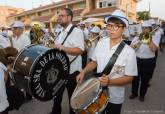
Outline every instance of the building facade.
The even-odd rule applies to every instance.
[[[65,7],[67,8],[71,8],[73,11],[74,16],[73,20],[75,23],[80,21],[83,19],[90,17],[96,17],[103,18],[107,15],[110,15],[114,10],[119,9],[125,11],[128,17],[133,20],[136,20],[136,7],[138,0],[63,0],[63,1],[44,6],[23,12],[19,14],[11,16],[8,17],[8,23],[9,21],[20,20],[22,21],[26,24],[24,25],[28,25],[33,21],[39,21],[45,23],[47,27],[53,28],[56,23],[57,16],[60,9]]]
[[[7,16],[10,16],[20,13],[24,11],[24,9],[12,7],[10,6],[0,6],[0,27],[3,27],[8,25],[8,21],[10,20],[6,19],[9,17]]]

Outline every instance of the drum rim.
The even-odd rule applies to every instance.
[[[97,95],[97,97],[96,97],[88,104],[84,107],[82,109],[82,107],[78,109],[74,109],[76,113],[77,110],[78,112],[84,110],[85,110],[93,103],[98,99],[103,91],[103,87],[101,87],[100,86],[99,91]],[[106,100],[106,103],[101,107],[97,113],[101,113],[106,107],[109,101],[109,96],[108,96]],[[107,91],[107,95],[109,95],[108,93],[108,89]],[[95,113],[96,113],[96,112],[95,111]]]
[[[56,50],[58,49],[50,48],[43,45],[42,44],[36,44],[37,45],[43,46],[47,48],[47,51],[45,51],[41,53],[37,57],[33,62],[29,71],[29,75],[32,80],[32,73],[33,73],[34,69],[32,69],[37,64],[37,61],[39,61],[40,57],[45,54],[47,51]],[[41,99],[39,97],[36,97],[35,93],[31,92],[33,96],[35,96],[36,99],[40,100],[40,101],[49,101],[49,100],[44,100],[42,98]],[[29,81],[29,88],[32,88],[32,85],[30,84],[32,81]],[[69,65],[69,58],[68,58],[68,61],[67,61]],[[70,66],[68,66],[68,69],[70,69]],[[53,99],[55,96],[52,96]],[[65,53],[67,58],[67,54]],[[69,74],[69,70],[68,70],[68,74]],[[67,79],[65,79],[65,83]],[[29,89],[32,90],[32,89]],[[58,50],[59,51],[59,50]]]
[[[93,103],[97,100],[102,92],[102,88],[100,86],[97,94],[96,97],[93,98],[90,103],[89,103],[84,107],[81,109],[86,109]]]
[[[30,68],[28,76],[29,75],[30,76],[30,80],[33,78],[32,77],[32,72],[35,70],[31,69],[37,64],[37,62],[40,58],[38,57],[40,57],[46,52],[48,51],[43,51],[45,52],[40,53],[37,57],[33,62]],[[31,89],[32,88],[31,81],[27,82],[29,83],[28,84],[29,89],[30,87],[30,91],[33,95],[34,96],[35,96]],[[41,44],[35,44],[32,46],[36,45],[43,46]],[[50,48],[47,47],[49,51]],[[43,44],[44,48],[45,46]],[[37,98],[38,100],[38,97]]]

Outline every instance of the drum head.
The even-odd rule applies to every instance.
[[[69,73],[69,60],[66,54],[62,51],[60,51],[56,49],[51,49],[47,51],[39,57],[37,59],[32,66],[32,69],[30,70],[31,84],[31,91],[34,97],[42,101],[46,101],[50,100],[55,96],[56,96],[58,92],[64,85],[66,83],[67,77]]]
[[[71,98],[71,107],[76,110],[82,110],[89,105],[94,101],[96,100],[99,94],[100,82],[97,78],[92,78],[88,80],[83,83],[79,86],[77,86]]]

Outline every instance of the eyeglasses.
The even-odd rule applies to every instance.
[[[116,31],[120,28],[125,26],[114,24],[116,25],[112,24],[107,24],[106,27],[109,31],[110,30]]]
[[[20,27],[13,27],[12,30],[16,30]]]
[[[57,15],[60,17],[65,17],[69,15],[67,15]]]

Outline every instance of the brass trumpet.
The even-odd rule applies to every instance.
[[[137,51],[141,45],[143,42],[143,44],[147,44],[147,45],[151,43],[152,39],[152,35],[156,33],[154,32],[160,28],[159,26],[157,27],[150,32],[146,34],[145,33],[141,33],[139,36],[139,40],[136,44],[132,45],[133,49],[135,49],[135,51]]]
[[[44,41],[44,45],[51,48],[53,44],[54,45],[55,44],[55,40],[56,38],[51,37],[53,36],[48,35],[45,42]]]
[[[85,45],[85,49],[87,49],[91,47],[92,46],[92,42],[96,41],[94,40],[98,40],[103,37],[105,36],[101,36],[105,33],[101,32],[100,33],[100,34],[95,37],[92,37],[91,39],[91,37],[87,39],[84,40]]]
[[[85,41],[85,49],[87,49],[91,47],[92,46],[92,42],[98,39],[100,36],[99,35],[94,38],[85,39],[84,43]]]
[[[142,43],[146,44],[150,44],[152,40],[152,35],[155,34],[156,30],[157,30],[161,27],[159,26],[158,26],[150,32],[145,34],[146,33],[141,33],[139,37],[139,38],[142,42]]]

